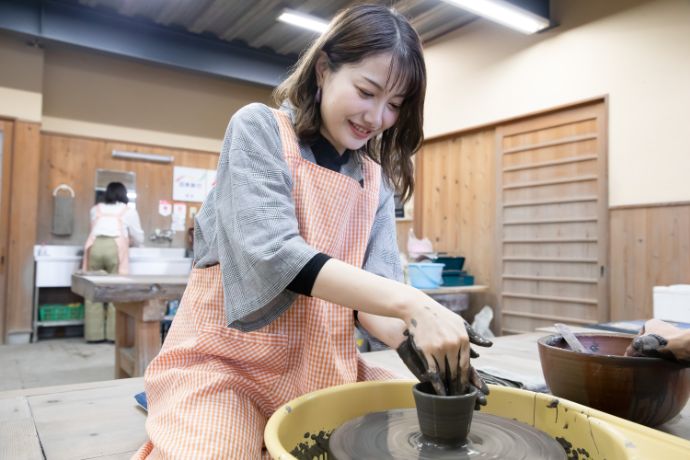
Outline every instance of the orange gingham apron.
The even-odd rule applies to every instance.
[[[193,270],[178,311],[161,351],[146,369],[145,386],[149,407],[146,425],[149,440],[132,458],[213,458],[254,459],[269,456],[262,448],[264,424],[277,407],[296,397],[325,387],[358,381],[389,379],[395,376],[380,368],[366,366],[355,347],[353,310],[314,298],[300,295],[289,309],[272,323],[256,331],[246,333],[227,327],[220,266]],[[302,158],[292,124],[285,114],[274,110],[279,127],[283,151],[293,178],[293,196],[301,236],[315,249],[361,268],[378,204],[381,173],[380,166],[367,158],[363,162],[364,188],[352,178],[321,167]]]

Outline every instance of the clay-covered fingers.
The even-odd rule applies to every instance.
[[[477,388],[482,395],[488,395],[490,391],[488,387],[476,370],[473,366],[470,369],[470,383],[476,388]]]
[[[489,388],[474,368],[475,367],[470,367],[470,386],[477,390],[477,398],[475,404],[475,410],[479,410],[481,406],[485,406],[487,403],[487,399],[486,397],[489,393]]]
[[[476,332],[470,324],[464,319],[465,328],[469,337],[469,340],[472,344],[484,347],[491,347],[494,343],[490,340],[485,338]]]
[[[668,343],[666,339],[656,334],[647,334],[636,337],[628,347],[626,351],[626,356],[636,356],[659,357],[669,353],[665,349]]]

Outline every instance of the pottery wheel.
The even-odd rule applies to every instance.
[[[434,444],[425,440],[420,432],[416,411],[412,409],[399,409],[368,414],[348,421],[334,431],[329,440],[329,454],[337,460],[362,459],[416,459],[420,460],[433,459],[509,459],[513,460],[528,459],[566,459],[566,453],[560,444],[546,434],[524,423],[479,412],[474,412],[470,435],[465,445],[453,448]]]

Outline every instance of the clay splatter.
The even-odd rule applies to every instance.
[[[311,434],[307,432],[304,436],[307,441],[298,444],[290,453],[299,460],[312,460],[315,458],[328,458],[328,440],[332,432],[321,431],[317,434]]]
[[[556,416],[555,423],[559,422],[558,421],[558,417],[559,413],[558,409],[559,401],[558,399],[553,399],[547,406],[547,408],[555,408],[556,410]]]
[[[585,460],[590,458],[590,455],[586,449],[582,448],[574,448],[572,444],[568,440],[563,437],[555,437],[556,441],[562,446],[566,453],[568,460]]]

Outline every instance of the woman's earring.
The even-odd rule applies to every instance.
[[[315,101],[316,103],[320,103],[321,101],[321,87],[318,87],[315,97]]]

